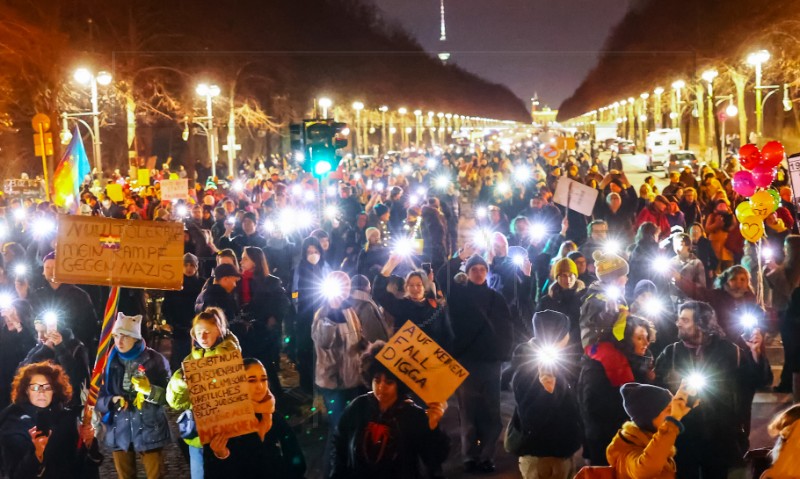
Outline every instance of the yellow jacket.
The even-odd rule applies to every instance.
[[[771,468],[764,472],[760,479],[781,479],[800,478],[800,421],[796,421],[783,429],[780,434],[782,439],[778,456]]]
[[[615,469],[617,479],[674,479],[676,474],[676,466],[674,460],[676,451],[674,447],[675,441],[680,431],[677,425],[667,420],[661,425],[655,434],[644,431],[637,427],[634,423],[629,421],[623,424],[622,428],[614,437],[606,452],[608,463]]]

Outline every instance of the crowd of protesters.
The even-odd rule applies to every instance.
[[[84,187],[76,214],[144,221],[180,221],[184,224],[183,290],[162,292],[122,289],[93,426],[79,420],[96,348],[107,288],[56,283],[54,246],[58,210],[48,203],[10,198],[5,200],[0,290],[0,465],[8,478],[96,477],[102,440],[120,478],[135,478],[137,458],[150,478],[165,477],[164,447],[173,442],[167,410],[182,413],[178,422],[193,477],[306,477],[306,459],[287,417],[295,414],[283,389],[289,367],[299,378],[298,393],[309,404],[320,395],[329,429],[321,475],[338,479],[444,477],[442,464],[456,450],[439,424],[449,404],[425,403],[376,358],[383,344],[408,320],[422,329],[470,373],[450,402],[458,408],[460,458],[466,474],[492,474],[501,435],[506,450],[517,457],[523,478],[568,478],[577,472],[573,458],[580,449],[586,465],[612,467],[618,477],[722,478],[743,465],[749,446],[751,410],[756,391],[771,389],[773,378],[765,347],[765,332],[779,329],[786,359],[777,392],[789,392],[799,368],[800,250],[796,211],[784,172],[776,181],[783,203],[767,221],[762,257],[741,236],[733,211],[741,200],[729,185],[737,160],[728,157],[720,170],[707,166],[672,173],[661,192],[650,177],[641,185],[632,185],[617,154],[604,163],[591,151],[545,160],[532,140],[496,150],[461,147],[347,159],[323,183],[278,158],[229,180],[197,178],[184,201],[160,201],[159,180],[171,177],[167,168],[152,175],[154,185],[138,188],[116,174],[105,180],[123,185],[123,201],[113,201],[98,179]],[[258,422],[257,432],[234,438],[218,436],[203,445],[191,425],[192,402],[180,362],[235,351],[243,352],[248,388]],[[797,406],[778,415],[769,430],[779,438],[770,477],[797,475],[798,420]],[[552,202],[554,191],[564,177],[599,191],[591,216]],[[163,319],[172,335],[170,353],[158,350],[155,319]],[[510,389],[516,406],[509,424],[501,419],[501,389]]]

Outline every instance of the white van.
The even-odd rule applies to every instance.
[[[655,167],[665,166],[670,154],[683,149],[682,137],[679,129],[659,129],[648,133],[646,141],[646,152],[648,156],[646,164],[647,171],[654,171]]]

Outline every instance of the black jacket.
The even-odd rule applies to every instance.
[[[183,288],[178,291],[165,291],[161,310],[167,322],[173,329],[173,335],[187,334],[191,328],[192,320],[195,314],[195,302],[202,290],[205,280],[197,275],[189,277],[184,275],[183,280]]]
[[[0,324],[0,408],[4,408],[10,404],[10,399],[11,385],[19,364],[24,358],[30,348],[34,346],[36,342],[34,332],[26,328],[23,322],[23,328],[21,332],[11,331],[4,325]]]
[[[420,462],[428,469],[433,469],[446,459],[449,451],[449,438],[438,426],[434,431],[429,428],[427,416],[423,410],[411,401],[398,398],[397,402],[382,414],[372,392],[354,399],[344,410],[333,438],[333,449],[330,479],[370,479],[379,477],[383,479],[414,479],[423,477],[420,467]]]
[[[34,318],[40,318],[47,311],[57,311],[60,323],[72,330],[74,334],[90,351],[94,350],[96,343],[96,337],[100,329],[98,318],[89,296],[86,292],[74,285],[68,284],[61,284],[57,289],[53,289],[49,284],[31,293],[30,300],[34,313]]]
[[[90,366],[87,348],[79,340],[75,338],[70,330],[63,328],[59,328],[62,338],[62,342],[53,348],[41,343],[33,345],[19,366],[23,366],[44,361],[53,361],[64,369],[68,376],[73,390],[73,395],[69,405],[74,408],[80,409],[81,403],[80,391],[90,383]]]
[[[582,281],[576,280],[575,286],[571,289],[564,289],[556,282],[552,283],[548,290],[547,294],[542,296],[536,308],[537,312],[548,310],[556,311],[566,315],[569,319],[570,323],[570,343],[576,344],[580,344],[580,311],[583,298],[586,292],[586,287]]]
[[[212,306],[220,308],[225,314],[228,322],[233,322],[237,316],[238,308],[237,302],[234,293],[228,293],[220,284],[212,284],[198,296],[195,305],[195,313],[199,313]]]
[[[370,245],[367,250],[362,249],[358,254],[356,264],[356,272],[369,278],[374,276],[379,273],[382,268],[388,260],[391,253],[390,249],[381,245]]]
[[[217,459],[208,445],[204,447],[204,478],[209,479],[219,479],[234,478],[249,479],[264,478],[268,473],[269,477],[291,479],[303,479],[306,469],[306,464],[304,456],[296,437],[290,426],[277,412],[273,417],[273,425],[262,441],[256,432],[229,439],[227,446],[230,452],[230,456],[224,460]],[[261,415],[257,413],[259,420]]]
[[[264,322],[273,317],[280,325],[288,313],[290,307],[290,303],[288,297],[280,279],[276,276],[268,275],[262,278],[256,277],[250,278],[250,302],[246,304],[241,300],[243,313],[250,319]],[[242,281],[246,281],[243,277]]]

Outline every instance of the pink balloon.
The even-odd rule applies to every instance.
[[[755,192],[757,186],[753,175],[750,171],[742,170],[735,173],[732,179],[732,185],[735,192],[745,197],[751,197]]]
[[[756,186],[759,187],[765,188],[771,185],[774,180],[777,173],[776,168],[767,166],[762,164],[757,166],[752,169],[752,176]]]

